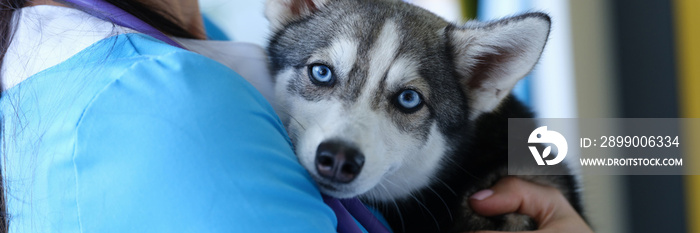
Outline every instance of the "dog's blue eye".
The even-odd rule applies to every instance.
[[[317,85],[326,86],[333,84],[334,78],[332,71],[328,66],[320,64],[314,64],[309,67],[309,75],[311,79],[312,82]]]
[[[422,107],[423,103],[421,95],[417,91],[409,89],[406,89],[399,93],[399,94],[396,98],[396,102],[397,106],[401,110],[406,113],[410,113],[414,112],[418,110]]]

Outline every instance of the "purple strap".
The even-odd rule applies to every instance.
[[[166,43],[176,47],[183,48],[183,47],[150,25],[121,9],[103,0],[63,0],[63,1],[96,17],[113,22],[115,24],[135,30],[153,37]]]
[[[373,213],[369,211],[365,205],[357,198],[353,198],[351,199],[344,199],[340,200],[340,201],[355,219],[370,233],[388,233],[389,231],[376,217]]]
[[[341,233],[358,233],[362,232],[356,224],[354,220],[355,219],[370,233],[387,233],[390,231],[356,198],[339,200],[335,198],[324,195],[322,195],[325,203],[335,212],[338,222],[337,231]]]
[[[324,201],[335,213],[338,221],[337,230],[340,233],[360,233],[362,232],[355,222],[350,214],[338,199],[324,195],[322,195]]]

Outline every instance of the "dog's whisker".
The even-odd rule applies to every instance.
[[[435,177],[435,181],[436,180],[441,183],[440,184],[444,185],[446,189],[450,191],[453,194],[451,195],[456,195],[454,196],[460,195],[456,193],[458,192],[456,191],[441,179],[439,177]]]
[[[430,208],[429,208],[423,203],[413,194],[412,193],[408,196],[415,200],[417,204],[427,211],[428,213],[431,217],[436,225],[438,232],[440,232],[441,231],[439,222],[432,212]]]
[[[403,217],[402,213],[401,215],[401,210],[395,199],[392,199],[391,202],[394,205],[396,213],[397,213],[401,224],[400,224],[402,228],[402,232],[404,232],[406,231],[405,226],[406,228],[405,223]],[[385,185],[380,183],[381,186],[385,192],[390,193]]]
[[[465,173],[473,178],[477,179],[481,179],[481,178],[473,174],[473,173],[466,169],[460,164],[455,161],[451,158],[446,158],[445,161],[452,164],[454,167],[459,169]]]
[[[429,186],[428,185],[428,189],[434,193],[441,201],[445,207],[448,213],[450,220],[451,221],[453,220],[453,216],[450,209],[448,204],[447,203],[438,192],[437,192],[432,188]]]

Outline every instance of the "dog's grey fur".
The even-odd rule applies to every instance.
[[[500,178],[506,176],[507,118],[527,118],[533,115],[521,103],[509,96],[510,88],[530,71],[538,59],[548,36],[550,20],[545,13],[531,13],[487,23],[470,22],[465,25],[452,24],[425,10],[397,0],[268,0],[266,13],[274,33],[268,47],[271,71],[276,83],[277,105],[301,163],[306,167],[325,193],[340,198],[359,196],[382,212],[396,232],[456,232],[481,229],[510,230],[535,229],[535,225],[529,218],[514,214],[488,218],[474,214],[469,207],[467,198],[474,192],[491,186]],[[319,176],[313,163],[318,145],[327,140],[343,141],[358,147],[365,155],[367,161],[356,179],[348,183],[337,183]],[[522,177],[560,189],[580,212],[576,180],[570,176]],[[401,112],[393,101],[399,92],[406,89],[417,90],[425,105],[414,113]],[[332,86],[319,86],[310,81],[308,70],[312,64],[328,64],[336,78]]]

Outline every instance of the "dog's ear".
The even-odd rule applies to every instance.
[[[272,31],[276,31],[288,24],[294,21],[309,15],[313,13],[326,4],[329,0],[267,0],[265,4],[265,17],[269,20]]]
[[[497,108],[501,102],[510,92],[518,80],[527,75],[537,62],[543,50],[548,37],[551,23],[549,16],[543,13],[530,13],[487,23],[479,23],[469,22],[463,27],[448,28],[447,34],[449,38],[449,42],[453,51],[457,74],[463,88],[469,99],[472,110],[469,116],[473,119],[483,113],[490,112]]]

